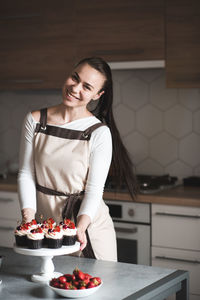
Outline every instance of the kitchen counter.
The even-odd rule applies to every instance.
[[[175,205],[184,206],[196,207],[200,207],[200,188],[196,187],[190,187],[179,186],[166,190],[160,191],[156,193],[148,194],[138,194],[135,200],[135,202],[160,204]],[[128,193],[110,192],[105,191],[107,192],[104,192],[104,199],[114,200],[127,201],[133,201]]]
[[[195,207],[200,207],[200,188],[196,187],[190,187],[178,186],[171,189],[157,192],[158,193],[146,194],[138,194],[135,200],[137,202],[148,203],[152,203],[172,205],[188,206]],[[7,179],[0,179],[0,191],[17,192],[17,181],[16,176],[12,175],[8,175]],[[104,199],[112,200],[131,201],[132,200],[129,194],[125,192],[121,192],[117,191],[116,192],[104,191]]]
[[[119,300],[123,299],[132,300],[137,299],[146,300],[150,299],[159,300],[163,299],[177,291],[177,300],[188,300],[188,272],[184,271],[137,265],[88,259],[69,256],[58,256],[53,259],[55,270],[64,273],[71,273],[76,266],[88,273],[101,277],[103,281],[103,286],[93,295],[88,298],[92,300]],[[32,274],[37,273],[40,268],[41,261],[39,257],[26,256],[15,253],[13,249],[5,248],[0,248],[0,255],[5,255],[2,265],[0,276],[3,282],[0,287],[0,299],[5,300],[19,299],[22,300],[58,299],[59,297],[50,289],[45,284],[35,283],[30,280]],[[78,298],[81,299],[87,299],[85,298]]]

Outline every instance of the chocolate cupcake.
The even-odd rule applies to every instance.
[[[62,229],[63,237],[63,245],[68,246],[74,245],[76,243],[77,237],[77,230],[74,223],[70,220],[68,219],[64,219],[64,221],[60,223],[60,228]]]
[[[41,228],[39,227],[35,229],[32,229],[27,235],[27,242],[28,248],[33,249],[37,249],[42,248],[43,244],[44,236],[44,234]]]
[[[31,228],[30,223],[24,223],[26,224],[22,224],[16,228],[14,233],[15,237],[16,245],[19,247],[26,247],[27,245],[27,234],[30,232]]]
[[[51,229],[50,228],[46,234],[45,233],[46,243],[48,248],[61,248],[62,246],[63,238],[63,234],[59,226],[54,227],[56,228]]]

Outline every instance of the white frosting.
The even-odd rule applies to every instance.
[[[66,236],[75,236],[77,232],[77,231],[76,227],[75,229],[69,229],[71,228],[64,229],[62,228],[63,235]]]
[[[28,234],[30,232],[31,228],[30,229],[26,229],[25,231],[25,229],[19,230],[16,229],[15,231],[15,235],[20,236],[24,236]]]
[[[40,240],[44,238],[44,233],[31,233],[31,232],[27,234],[27,238],[33,240]]]
[[[57,239],[59,239],[63,238],[63,234],[61,230],[60,232],[47,232],[45,235],[46,238]]]

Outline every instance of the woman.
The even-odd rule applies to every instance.
[[[93,58],[81,59],[65,82],[62,91],[62,104],[30,113],[26,116],[23,128],[20,152],[20,168],[18,177],[19,193],[23,222],[27,222],[34,218],[37,210],[38,217],[41,213],[45,218],[52,217],[58,222],[64,217],[76,219],[77,234],[84,256],[100,259],[117,261],[117,257],[115,232],[108,208],[102,199],[103,189],[112,158],[112,169],[119,183],[123,177],[133,198],[136,191],[135,179],[132,169],[132,165],[125,148],[122,143],[113,118],[112,107],[113,95],[111,70],[106,62],[100,58]],[[92,102],[97,104],[94,110],[89,111],[88,105]],[[113,146],[113,159],[112,156],[112,144]]]

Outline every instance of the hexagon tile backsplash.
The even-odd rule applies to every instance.
[[[156,175],[169,174],[173,176],[177,176],[180,180],[184,177],[195,175],[200,176],[200,89],[167,89],[165,86],[165,69],[143,69],[141,70],[127,70],[113,71],[114,91],[114,115],[120,132],[124,142],[130,154],[138,174],[152,174]],[[31,110],[52,105],[61,101],[61,91],[57,90],[49,90],[45,91],[27,91],[5,92],[0,92],[0,136],[1,140],[0,149],[0,168],[3,169],[8,162],[17,162],[19,153],[20,133],[23,120],[26,113]]]

